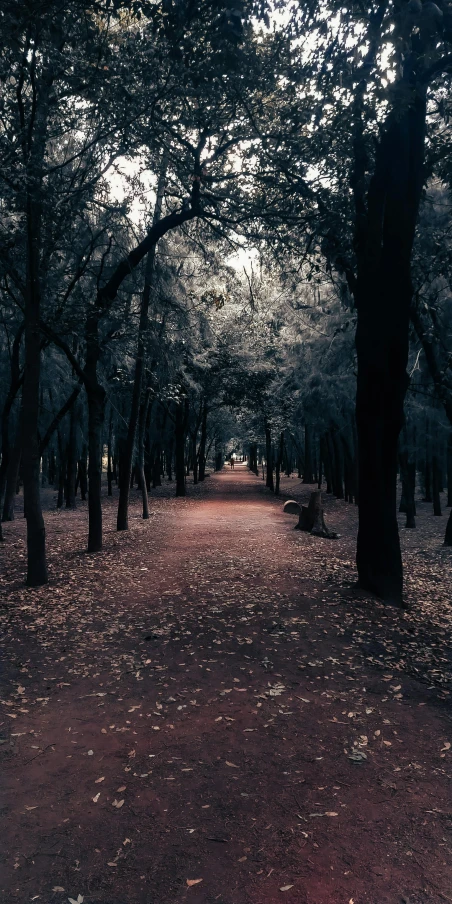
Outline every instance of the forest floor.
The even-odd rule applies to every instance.
[[[452,685],[450,552],[441,546],[446,518],[432,518],[430,506],[420,505],[417,531],[402,531],[409,610],[400,612],[359,593],[353,588],[356,508],[328,498],[326,524],[342,535],[337,541],[319,539],[292,529],[297,518],[282,514],[284,497],[307,498],[311,488],[286,477],[278,500],[242,465],[233,471],[213,475],[182,499],[172,499],[173,485],[154,491],[151,520],[143,523],[134,493],[129,532],[115,533],[115,500],[105,498],[105,549],[101,554],[86,555],[86,503],[73,512],[54,512],[54,492],[45,491],[51,584],[36,591],[24,588],[25,534],[23,518],[5,526],[0,618],[3,637],[2,712],[0,719],[1,816],[0,899],[3,904],[71,902],[90,904],[440,904],[452,901],[452,724],[449,697]]]

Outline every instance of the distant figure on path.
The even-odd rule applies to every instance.
[[[235,463],[235,456],[236,455],[232,454],[230,460],[230,465],[231,469],[234,469]]]

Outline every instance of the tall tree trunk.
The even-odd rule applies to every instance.
[[[176,405],[175,422],[175,463],[176,485],[176,497],[186,496],[185,475],[185,432],[186,416],[185,418],[187,400],[185,404],[180,400]]]
[[[24,487],[24,510],[27,522],[27,585],[33,587],[41,586],[48,581],[45,541],[45,526],[42,512],[40,492],[40,466],[39,425],[41,354],[41,286],[40,281],[43,192],[42,179],[47,137],[47,125],[50,97],[55,73],[53,68],[55,64],[54,54],[50,58],[39,78],[35,75],[33,87],[33,113],[29,112],[27,145],[22,145],[26,172],[26,258],[25,295],[25,351],[22,402],[22,463]],[[62,39],[58,24],[54,30],[55,46]]]
[[[23,379],[20,374],[20,345],[24,330],[24,323],[22,322],[17,331],[13,344],[11,359],[11,380],[9,389],[3,407],[1,419],[1,454],[2,456],[0,468],[0,512],[2,512],[4,503],[7,480],[8,469],[11,455],[10,442],[9,419],[13,404],[17,394],[22,384]],[[3,533],[0,519],[0,541],[3,541]]]
[[[78,479],[80,487],[81,499],[82,501],[86,501],[88,490],[87,467],[87,455],[86,446],[84,446],[82,451],[82,455],[78,462]]]
[[[327,434],[324,434],[321,438],[321,452],[324,465],[325,474],[325,478],[327,486],[326,490],[327,494],[332,494],[332,466],[329,443],[328,442]]]
[[[88,415],[88,505],[89,522],[88,545],[88,552],[96,552],[102,550],[102,514],[101,491],[103,426],[106,394],[101,384],[93,383],[87,389]]]
[[[206,401],[204,401],[203,405],[201,425],[201,431],[199,451],[199,481],[201,482],[205,480],[206,460],[207,427],[208,411],[208,407]]]
[[[433,514],[436,516],[441,516],[440,486],[441,480],[441,469],[437,454],[434,454],[432,460],[432,480],[433,502]]]
[[[280,440],[277,459],[276,463],[275,486],[275,495],[279,495],[280,487],[280,480],[281,468],[283,460],[284,448],[284,431],[281,431],[280,436]]]
[[[113,432],[113,411],[110,406],[110,412],[108,434],[107,461],[107,492],[108,496],[112,496],[112,492],[113,470],[112,466],[113,450],[112,444]]]
[[[267,423],[265,427],[266,449],[267,475],[266,476],[266,485],[273,493],[274,489],[273,466],[273,456],[272,441],[271,428]]]
[[[155,265],[156,245],[153,245],[147,255],[145,273],[144,286],[141,301],[134,380],[127,436],[125,445],[117,517],[117,530],[128,530],[128,517],[129,495],[133,457],[139,414],[141,394],[145,364],[147,331],[149,322],[149,309]],[[153,226],[160,221],[166,178],[167,156],[164,152],[157,189],[156,202],[153,219]]]
[[[27,521],[27,585],[33,587],[41,586],[48,581],[45,545],[45,528],[41,505],[40,490],[40,455],[38,430],[39,421],[41,350],[40,316],[41,290],[39,277],[40,257],[41,210],[40,187],[33,181],[28,190],[27,207],[27,264],[25,306],[25,352],[24,379],[22,399],[22,429],[23,433],[22,462],[24,485],[24,509]]]
[[[344,499],[344,462],[343,447],[339,432],[339,428],[334,427],[331,432],[331,440],[334,450],[334,461],[333,484],[333,492],[337,499]]]
[[[75,509],[76,505],[76,496],[75,489],[77,474],[77,450],[76,446],[77,438],[77,414],[75,406],[73,406],[70,413],[69,430],[69,435],[67,449],[66,493],[66,508]]]
[[[416,525],[415,517],[416,513],[415,498],[415,475],[416,471],[414,462],[410,461],[407,446],[400,454],[400,465],[402,484],[402,495],[400,511],[403,511],[406,515],[406,522],[405,527],[408,529],[414,529]]]
[[[140,486],[142,497],[142,516],[144,520],[149,519],[149,502],[147,488],[147,482],[145,472],[145,436],[148,417],[148,412],[150,405],[150,391],[148,387],[141,403],[139,416],[138,433],[137,466]]]
[[[417,77],[418,54],[407,54],[398,94],[394,94],[394,107],[388,116],[376,153],[375,169],[364,199],[366,155],[362,139],[363,107],[356,107],[355,138],[356,157],[353,182],[356,210],[355,247],[358,263],[355,297],[358,315],[356,341],[358,368],[356,410],[359,448],[359,526],[357,548],[357,564],[360,586],[397,605],[402,604],[403,572],[397,518],[397,467],[398,439],[403,421],[403,406],[408,383],[407,372],[410,304],[412,299],[411,256],[424,176],[424,150],[426,111],[426,88]],[[364,150],[364,165],[360,156]]]
[[[444,544],[446,546],[452,547],[452,509],[448,518],[446,529]]]
[[[21,459],[22,445],[22,409],[20,410],[16,427],[16,433],[14,445],[12,452],[8,454],[8,464],[6,472],[6,481],[2,517],[2,521],[6,522],[14,520],[14,506]]]
[[[197,486],[198,480],[198,466],[197,443],[197,434],[192,432],[191,437],[191,452],[193,467],[193,484]]]
[[[57,509],[61,509],[63,507],[64,497],[64,491],[66,480],[66,456],[63,442],[60,428],[58,425],[57,430],[58,454],[58,482],[57,505]]]
[[[312,428],[306,424],[305,427],[305,448],[304,465],[303,484],[313,484],[313,470],[312,447],[312,437],[311,439]]]
[[[450,432],[448,437],[447,450],[447,505],[448,507],[452,506],[452,432]]]

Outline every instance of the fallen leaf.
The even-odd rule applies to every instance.
[[[227,766],[233,768],[240,768],[237,765],[231,762],[227,761],[225,761]]]
[[[441,752],[448,751],[451,747],[451,743],[449,742],[445,742],[444,746],[445,747],[441,748]]]
[[[118,809],[122,807],[124,803],[124,799],[118,801],[115,799],[112,804],[112,806]]]
[[[292,885],[294,884],[289,884],[291,885],[287,885],[280,888],[279,890],[283,892],[287,891],[295,886]]]
[[[63,892],[66,890],[62,887],[60,886],[56,886],[52,888],[52,890],[54,893],[59,892]]]
[[[354,762],[360,762],[367,759],[367,756],[363,751],[354,749],[348,756],[348,758]]]
[[[121,792],[125,791],[127,786],[122,786],[117,789],[117,793],[121,793]]]
[[[186,882],[188,887],[191,887],[198,884],[202,882],[204,880],[201,878],[199,879],[187,879]]]
[[[98,800],[100,796],[100,792],[99,792],[92,798],[93,802],[97,803]]]
[[[337,817],[339,814],[336,812],[331,811],[327,811],[325,814],[326,816],[331,817]]]
[[[95,781],[96,784],[103,782],[105,779],[104,775],[103,777],[101,777],[96,780]]]
[[[77,899],[69,898],[68,897],[68,901],[71,903],[69,904],[83,904],[84,898],[82,895],[78,894]]]

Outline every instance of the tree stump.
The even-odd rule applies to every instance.
[[[284,504],[283,511],[289,514],[297,514],[299,519],[294,529],[303,530],[317,536],[329,539],[338,539],[338,534],[329,530],[326,526],[324,518],[324,511],[322,503],[321,491],[317,490],[311,494],[308,506],[302,506],[297,502],[293,500],[289,500]]]

